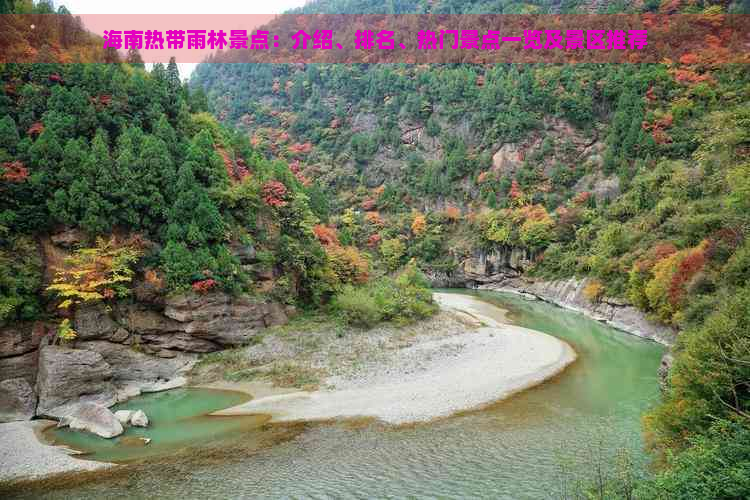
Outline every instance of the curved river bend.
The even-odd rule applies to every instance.
[[[249,426],[230,434],[224,449],[232,450],[219,457],[200,457],[209,451],[191,451],[190,457],[134,466],[113,477],[44,492],[34,491],[33,498],[273,498],[453,498],[482,497],[518,499],[559,497],[567,479],[562,470],[592,470],[592,462],[610,461],[624,449],[638,466],[646,465],[641,436],[640,415],[658,400],[657,369],[664,347],[620,332],[580,315],[548,304],[496,292],[460,290],[509,310],[512,323],[548,333],[567,341],[577,352],[580,358],[556,378],[491,407],[423,425],[392,428],[369,422],[304,425],[282,431],[274,426]],[[236,447],[238,443],[259,443],[275,433],[279,438],[273,446]]]

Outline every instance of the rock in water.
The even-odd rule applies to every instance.
[[[62,427],[67,426],[75,430],[83,430],[105,438],[113,438],[125,432],[120,422],[110,410],[103,406],[95,403],[86,402],[76,405],[71,412],[66,415],[59,421],[58,426]]]
[[[141,410],[134,411],[130,419],[131,425],[138,427],[146,427],[149,425],[149,421],[145,413]]]
[[[129,424],[132,417],[133,411],[129,410],[117,410],[114,414],[117,419],[121,424],[121,425],[125,426]]]

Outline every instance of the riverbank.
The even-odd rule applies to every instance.
[[[52,475],[66,473],[100,470],[109,468],[114,464],[77,459],[70,455],[65,448],[51,445],[44,443],[40,435],[43,430],[56,422],[47,420],[13,422],[0,424],[0,478],[0,482],[6,481],[39,479]]]
[[[668,347],[672,345],[676,339],[677,332],[669,327],[651,320],[643,313],[625,301],[610,297],[604,297],[597,301],[593,302],[586,297],[584,291],[590,280],[572,278],[560,280],[547,281],[530,279],[520,277],[505,280],[499,283],[490,283],[478,285],[475,289],[512,293],[550,303],[582,314],[590,318],[604,323],[626,333],[657,342]]]
[[[191,386],[243,391],[254,397],[250,402],[211,414],[224,415],[269,414],[275,422],[326,420],[340,418],[370,417],[392,424],[426,421],[486,405],[538,384],[560,372],[577,358],[569,344],[543,333],[507,324],[504,310],[467,295],[436,293],[435,298],[442,308],[433,318],[406,326],[383,325],[367,331],[337,330],[331,322],[291,325],[270,330],[255,345],[207,355],[192,373]],[[3,445],[0,455],[0,481],[37,479],[62,473],[100,470],[113,465],[71,457],[65,449],[40,442],[38,432],[53,421],[0,423],[0,441]]]
[[[366,353],[344,369],[332,371],[324,380],[324,389],[269,394],[233,408],[213,413],[222,416],[261,413],[270,414],[275,422],[328,420],[338,418],[375,418],[390,424],[403,424],[426,421],[486,405],[538,384],[560,372],[577,358],[570,345],[547,334],[507,324],[503,310],[475,298],[464,295],[436,293],[435,298],[442,308],[441,317],[431,330],[414,337],[406,345],[381,348],[374,360]]]

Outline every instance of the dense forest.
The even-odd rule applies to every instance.
[[[750,77],[746,65],[728,64],[720,49],[707,40],[705,49],[662,64],[496,65],[343,65],[221,64],[222,54],[199,66],[190,84],[207,92],[210,109],[221,121],[250,133],[253,145],[270,157],[284,158],[301,177],[318,180],[332,197],[330,226],[342,240],[368,250],[379,268],[396,269],[411,259],[426,271],[453,271],[469,253],[506,247],[522,248],[535,257],[526,274],[546,279],[574,276],[590,278],[586,293],[592,303],[607,295],[632,303],[652,318],[679,330],[675,361],[663,402],[644,418],[645,432],[657,455],[669,464],[645,495],[667,498],[741,498],[747,494],[750,460],[747,429],[750,406],[750,287],[749,207]],[[297,13],[453,13],[678,12],[714,16],[745,11],[745,4],[726,2],[647,2],[630,5],[616,2],[396,2],[370,3],[347,1],[312,1]],[[693,484],[692,475],[708,475],[705,484]]]
[[[654,475],[635,487],[638,498],[746,498],[750,490],[750,74],[746,65],[728,64],[709,39],[704,50],[662,64],[508,65],[384,65],[223,64],[220,57],[199,66],[189,84],[182,83],[175,61],[147,69],[138,53],[105,52],[65,9],[27,1],[0,1],[0,13],[62,14],[40,18],[34,35],[50,41],[43,47],[3,20],[10,42],[0,47],[5,61],[16,51],[34,55],[36,63],[0,65],[0,326],[41,318],[57,323],[60,341],[76,337],[69,319],[79,304],[127,297],[133,276],[142,276],[165,294],[187,291],[266,295],[301,309],[338,313],[356,325],[370,326],[382,320],[409,321],[434,313],[422,272],[452,273],[469,253],[519,247],[533,257],[526,274],[543,279],[588,277],[587,298],[618,297],[679,332],[664,400],[644,417],[644,431],[655,458]],[[434,12],[454,13],[685,12],[711,16],[748,11],[746,3],[705,1],[621,2],[396,1],[321,0],[309,3],[296,12],[377,13]],[[53,278],[47,277],[39,248],[50,234],[78,230],[85,240]],[[237,249],[252,247],[261,264],[243,266]],[[617,482],[607,486],[608,497],[629,497],[634,491]],[[273,268],[272,286],[256,278]]]

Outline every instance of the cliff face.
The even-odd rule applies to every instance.
[[[583,291],[587,285],[588,279],[579,280],[574,278],[552,281],[533,280],[526,278],[515,278],[496,284],[483,285],[478,288],[510,291],[532,295],[537,298],[560,306],[580,312],[594,319],[608,324],[618,329],[637,336],[655,341],[665,345],[670,345],[674,342],[676,333],[670,328],[650,320],[640,311],[621,299],[606,297],[597,302],[591,302],[584,296]]]
[[[98,303],[78,307],[71,320],[78,338],[63,345],[55,345],[56,323],[40,321],[13,324],[0,329],[0,422],[29,419],[35,416],[62,417],[75,402],[90,401],[108,406],[143,392],[152,392],[181,385],[187,382],[183,376],[196,362],[198,353],[205,353],[247,343],[264,328],[285,323],[288,319],[283,305],[261,297],[241,296],[237,297],[218,292],[199,294],[192,293],[170,296],[158,293],[144,280],[135,280],[132,297],[109,305]],[[55,248],[62,254],[63,243],[52,241]],[[248,260],[247,252],[238,251],[242,261]],[[47,247],[47,268],[51,264]]]
[[[514,292],[531,296],[570,309],[578,311],[592,318],[639,337],[650,339],[665,345],[671,345],[675,339],[676,332],[668,327],[649,320],[643,313],[622,299],[606,297],[597,302],[588,301],[583,292],[589,280],[572,278],[563,280],[546,281],[533,279],[522,275],[532,263],[534,256],[524,250],[516,248],[503,248],[490,252],[478,251],[461,261],[456,270],[451,273],[427,273],[434,286],[443,287],[462,287]]]

